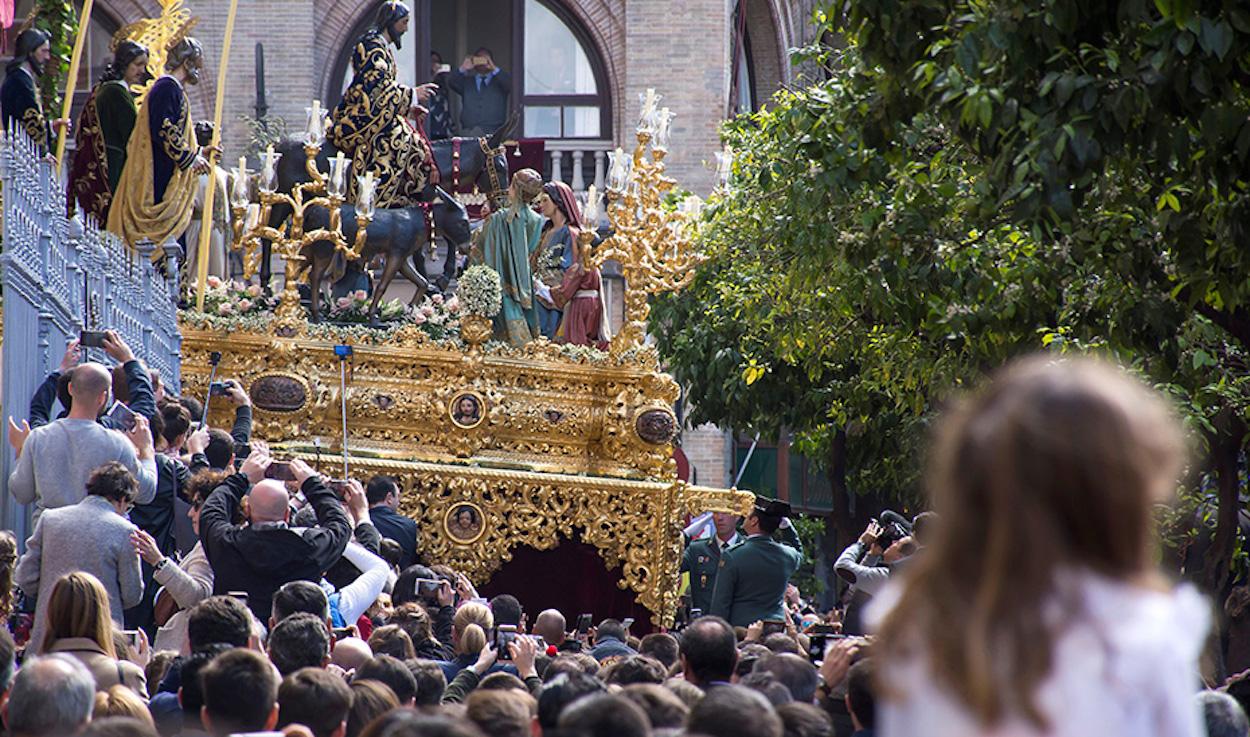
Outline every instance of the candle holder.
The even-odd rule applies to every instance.
[[[660,127],[637,131],[637,146],[628,160],[620,148],[610,154],[611,166],[609,171],[606,209],[612,234],[597,245],[593,245],[594,233],[590,227],[582,231],[579,243],[590,265],[598,267],[608,260],[619,261],[625,280],[625,319],[621,332],[612,339],[610,351],[618,355],[644,344],[646,334],[650,295],[682,290],[693,280],[696,268],[707,260],[694,247],[702,205],[689,200],[675,213],[664,206],[664,198],[677,184],[665,174],[664,158],[667,142],[667,125],[672,115],[666,110],[654,111],[660,96],[649,90],[643,97],[644,112],[663,122],[665,146],[660,146]]]
[[[262,241],[271,241],[274,252],[286,261],[285,283],[276,312],[282,328],[294,333],[298,331],[304,317],[300,304],[297,275],[301,273],[305,247],[326,240],[349,260],[359,260],[367,239],[367,227],[372,221],[373,211],[372,202],[356,210],[357,229],[354,242],[349,244],[342,230],[342,207],[346,190],[347,162],[341,154],[331,161],[328,175],[318,170],[317,159],[324,141],[324,114],[315,100],[309,109],[309,126],[305,140],[306,169],[311,181],[295,185],[289,195],[277,191],[277,163],[281,156],[270,148],[262,157],[262,169],[258,181],[259,203],[251,203],[247,197],[231,197],[234,217],[233,250],[245,252],[244,275],[248,280],[257,272],[263,251]],[[306,231],[304,225],[307,209],[324,206],[329,213],[329,227]],[[276,227],[269,224],[273,206],[280,203],[289,206],[292,212],[289,218]]]

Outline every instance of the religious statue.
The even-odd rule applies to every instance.
[[[70,166],[68,204],[71,212],[75,205],[94,217],[97,223],[106,225],[113,197],[126,162],[127,147],[137,119],[137,107],[131,87],[142,83],[147,75],[148,49],[133,41],[126,40],[117,44],[112,62],[108,65],[101,81],[91,92],[81,113],[76,131],[76,150]]]
[[[128,144],[126,162],[109,215],[108,228],[131,245],[145,238],[161,244],[184,233],[193,215],[199,175],[211,171],[210,156],[218,152],[215,147],[198,145],[184,86],[199,84],[203,62],[203,49],[195,38],[185,37],[171,44],[165,64],[166,74],[155,82],[139,108],[135,129]]]
[[[218,191],[214,194],[213,215],[211,222],[212,230],[209,241],[208,275],[223,278],[227,278],[227,234],[232,232],[232,214],[229,207],[229,192],[234,178],[222,167],[214,163],[209,171],[197,176],[192,218],[184,236],[186,247],[186,257],[181,264],[188,276],[194,273],[197,266],[200,241],[200,232],[204,222],[203,211],[210,179]],[[210,146],[213,135],[213,122],[201,121],[194,125],[197,143],[201,146]]]
[[[43,153],[48,154],[52,142],[53,128],[68,125],[68,121],[58,120],[50,124],[44,112],[37,82],[45,73],[51,57],[51,53],[48,34],[38,28],[30,28],[21,32],[17,39],[13,58],[7,65],[6,76],[0,88],[0,118],[6,131],[12,126],[20,127]]]
[[[380,7],[373,25],[359,40],[352,54],[353,79],[333,113],[327,138],[338,150],[351,157],[354,176],[349,177],[347,199],[356,198],[357,177],[371,173],[376,184],[375,208],[400,208],[418,205],[428,182],[436,179],[431,148],[423,133],[408,117],[419,119],[426,113],[418,103],[427,99],[436,85],[413,88],[398,84],[396,77],[398,67],[390,44],[400,49],[402,36],[408,29],[411,14],[407,5],[397,0],[389,0]]]
[[[560,282],[550,288],[550,297],[555,306],[564,313],[556,337],[557,342],[591,346],[606,350],[611,336],[600,270],[585,264],[585,255],[580,252],[578,242],[583,227],[581,213],[571,189],[561,181],[546,185],[545,192],[552,205],[543,207],[551,219],[544,244],[558,242],[563,245],[566,265]]]
[[[562,285],[565,270],[571,267],[579,223],[570,219],[570,206],[563,201],[563,190],[570,189],[560,181],[545,184],[543,193],[538,199],[539,213],[548,220],[543,226],[539,248],[530,256],[540,334],[552,341],[556,340],[563,311],[554,302],[551,290]],[[574,200],[572,207],[577,208]]]
[[[522,346],[539,334],[530,261],[531,254],[538,248],[543,220],[532,208],[532,204],[542,192],[542,177],[532,169],[522,169],[513,176],[509,187],[507,208],[490,214],[480,232],[480,260],[499,274],[502,287],[502,308],[494,319],[494,339],[508,342],[514,346]]]

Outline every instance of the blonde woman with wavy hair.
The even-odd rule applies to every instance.
[[[86,572],[72,572],[58,579],[53,589],[46,608],[47,626],[40,653],[64,653],[81,661],[91,671],[100,692],[119,684],[128,687],[142,698],[147,699],[146,679],[142,668],[136,664],[118,657],[113,641],[113,628],[107,591],[98,579]]]
[[[941,423],[929,475],[933,507],[942,521],[935,542],[918,558],[899,586],[887,590],[871,611],[879,623],[874,657],[879,685],[877,731],[885,737],[1036,737],[1197,737],[1204,733],[1193,697],[1198,688],[1197,660],[1209,627],[1208,606],[1191,587],[1174,587],[1159,573],[1152,509],[1172,499],[1184,458],[1181,428],[1163,398],[1112,365],[1092,360],[1035,357],[1012,364]]]

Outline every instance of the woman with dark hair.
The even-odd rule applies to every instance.
[[[552,182],[544,187],[545,198],[540,204],[548,222],[544,229],[544,241],[538,252],[543,253],[558,243],[562,248],[561,265],[563,269],[562,278],[550,288],[550,297],[555,309],[564,311],[554,337],[557,342],[591,346],[606,349],[610,338],[608,317],[602,291],[602,278],[599,270],[584,263],[585,257],[578,245],[579,236],[583,227],[581,213],[571,188],[561,182]]]
[[[581,225],[575,201],[571,206],[565,203],[562,188],[569,189],[562,182],[552,182],[545,185],[537,201],[539,212],[546,220],[542,230],[539,247],[531,254],[531,271],[533,275],[539,330],[548,340],[555,341],[563,312],[554,302],[552,291],[563,283],[565,271],[572,265],[577,238]]]
[[[148,50],[134,41],[123,41],[116,46],[113,60],[106,69],[101,81],[91,92],[80,116],[76,134],[76,151],[70,167],[68,199],[70,211],[77,204],[84,212],[92,215],[102,227],[107,221],[112,198],[126,161],[127,146],[137,118],[137,107],[131,87],[143,82],[147,76]]]

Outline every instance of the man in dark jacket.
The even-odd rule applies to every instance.
[[[615,619],[605,619],[596,629],[594,638],[595,644],[590,654],[597,660],[601,662],[609,657],[625,657],[637,655],[637,652],[626,644],[628,634],[622,623]]]
[[[53,130],[43,108],[38,86],[52,58],[49,35],[41,29],[31,28],[19,34],[13,59],[8,64],[6,77],[0,88],[0,118],[6,131],[11,127],[22,130],[44,155],[52,150]],[[60,126],[67,125],[68,121],[56,120],[55,125],[59,131]]]
[[[290,461],[290,468],[304,495],[316,513],[317,527],[304,529],[289,527],[290,505],[286,488],[281,482],[264,478],[266,471],[273,461],[264,451],[256,450],[250,455],[238,473],[229,477],[205,500],[200,517],[200,531],[205,551],[214,571],[214,594],[246,591],[249,607],[261,622],[268,622],[274,592],[283,584],[297,580],[317,581],[341,557],[352,534],[351,523],[334,493],[308,465],[298,460]],[[239,527],[231,523],[245,495],[248,499],[249,526]]]
[[[397,481],[393,476],[377,475],[370,479],[366,488],[366,494],[369,507],[369,515],[378,532],[385,538],[393,540],[399,544],[403,552],[400,562],[400,570],[405,569],[417,562],[416,557],[417,526],[414,520],[398,512],[400,493]]]
[[[510,74],[496,66],[491,51],[482,46],[457,69],[452,71],[447,82],[448,86],[461,96],[460,135],[468,137],[481,137],[490,136],[503,126],[507,119],[509,98],[512,92],[512,80]]]
[[[156,402],[149,373],[120,335],[113,331],[106,331],[103,346],[105,352],[122,366],[129,395],[124,403],[133,412],[151,421],[157,412]],[[57,371],[51,372],[33,395],[29,408],[29,424],[32,429],[52,422],[52,413],[55,402],[60,400],[64,409],[55,419],[63,418],[69,410],[70,400],[68,391],[69,377],[81,358],[81,348],[77,339],[70,341]],[[108,416],[101,416],[98,422],[111,429],[123,429],[117,420]]]

